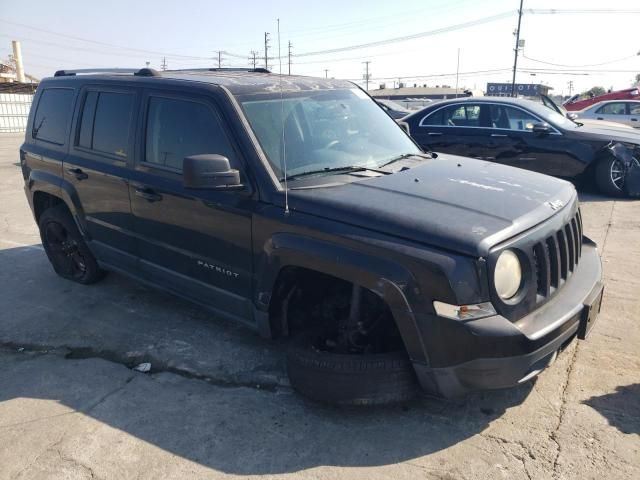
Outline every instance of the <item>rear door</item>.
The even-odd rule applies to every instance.
[[[640,102],[627,102],[627,111],[628,119],[627,124],[633,127],[640,128]]]
[[[224,314],[246,321],[252,315],[250,304],[252,267],[251,220],[254,202],[243,161],[219,110],[211,97],[150,90],[145,93],[140,128],[142,141],[140,157],[136,163],[134,178],[129,187],[141,260],[141,275],[181,295],[209,306]],[[187,189],[183,187],[182,166],[184,157],[197,154],[220,154],[229,158],[231,167],[240,170],[244,188],[223,191],[210,189]]]
[[[422,118],[417,127],[411,127],[411,135],[424,149],[434,151],[478,158],[485,158],[485,149],[490,133],[482,124],[481,113],[481,106],[478,104],[466,103],[448,105],[432,111]]]
[[[64,163],[64,178],[73,186],[83,212],[81,216],[85,223],[92,249],[99,259],[112,265],[131,269],[135,263],[135,241],[132,235],[132,218],[128,186],[131,170],[129,166],[135,151],[134,129],[140,94],[139,90],[124,86],[91,85],[81,89],[69,154]]]

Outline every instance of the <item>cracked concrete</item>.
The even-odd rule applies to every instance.
[[[197,307],[114,274],[95,286],[83,287],[57,278],[48,265],[23,193],[21,176],[16,165],[19,136],[0,136],[0,331],[0,479],[101,478],[222,478],[260,476],[268,478],[441,479],[617,479],[640,478],[640,330],[635,327],[640,310],[637,274],[640,269],[640,203],[583,194],[585,233],[600,244],[607,288],[599,321],[587,342],[571,344],[536,381],[511,390],[479,393],[454,402],[422,397],[407,405],[363,410],[326,408],[298,397],[288,386],[282,360],[282,344],[262,340],[243,327],[217,319]],[[132,365],[150,360],[154,368],[150,374],[133,372]]]

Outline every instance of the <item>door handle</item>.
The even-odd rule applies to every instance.
[[[597,120],[604,120],[604,118],[602,117],[597,117]]]
[[[501,138],[509,136],[506,134],[494,134],[496,133],[492,134],[491,133],[491,137],[497,137]]]
[[[152,190],[148,188],[135,188],[135,195],[144,199],[150,202],[162,201],[162,195],[156,193]]]
[[[82,169],[78,168],[68,168],[67,171],[70,175],[72,175],[78,180],[83,180],[88,178],[88,174],[85,173]]]
[[[428,135],[431,136],[440,136],[443,134],[439,132],[428,132]]]
[[[638,121],[637,118],[631,118],[630,120],[635,122]]]

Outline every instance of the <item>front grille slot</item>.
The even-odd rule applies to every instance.
[[[581,215],[579,210],[576,215],[556,233],[533,245],[531,253],[537,293],[537,303],[544,302],[557,291],[574,271],[579,262],[581,254],[583,232]]]

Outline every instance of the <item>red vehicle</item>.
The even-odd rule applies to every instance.
[[[564,108],[569,111],[575,111],[584,109],[598,102],[609,100],[615,100],[632,99],[636,100],[640,99],[640,92],[638,87],[633,87],[635,88],[626,89],[588,98],[582,100],[580,95],[575,95],[563,104]]]

